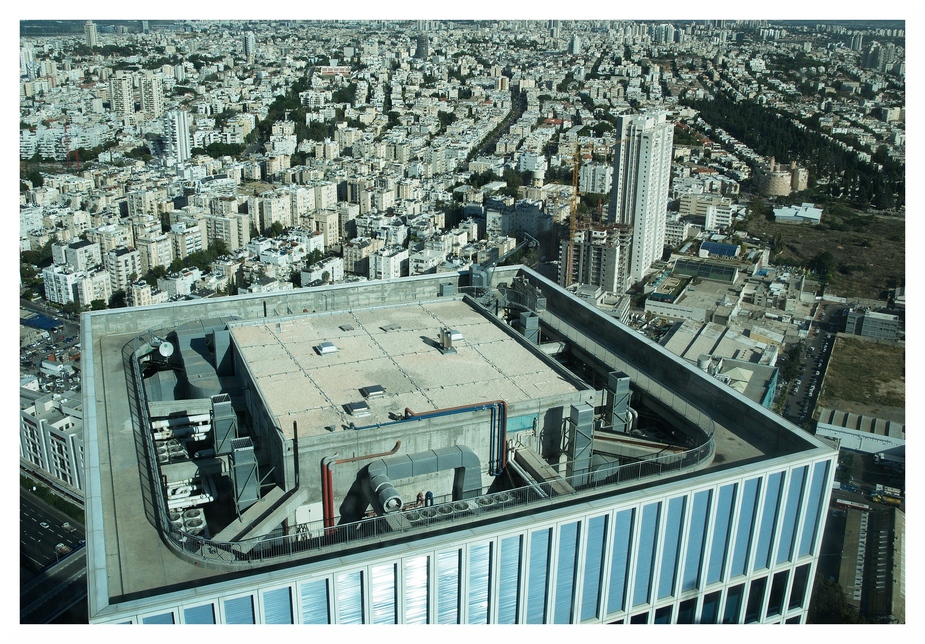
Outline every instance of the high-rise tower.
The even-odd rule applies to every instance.
[[[244,35],[243,43],[244,55],[248,62],[253,63],[257,48],[255,34],[251,31],[247,31]]]
[[[110,81],[110,104],[112,112],[119,115],[130,115],[134,113],[134,94],[133,81],[132,77],[121,70],[118,70]]]
[[[655,260],[659,259],[663,249],[666,211],[670,184],[673,125],[664,112],[635,115],[624,115],[619,117],[615,135],[619,138],[615,147],[612,197],[609,209],[609,219],[622,227],[619,283],[625,288],[642,278],[645,272]]]
[[[98,46],[98,34],[96,25],[92,21],[88,20],[84,26],[84,30],[87,47],[93,48]]]
[[[189,160],[191,156],[191,148],[188,112],[178,109],[166,113],[164,119],[164,135],[166,142],[166,160],[167,164],[176,163],[183,163]]]
[[[141,110],[144,114],[144,118],[149,120],[158,118],[163,115],[164,105],[164,94],[163,81],[161,77],[149,72],[142,78],[140,86]]]

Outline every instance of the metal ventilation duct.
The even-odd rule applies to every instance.
[[[259,485],[256,460],[253,443],[249,437],[235,439],[231,441],[232,450],[231,455],[231,470],[235,499],[235,505],[238,515],[259,500]]]
[[[404,504],[391,482],[394,479],[408,478],[452,469],[455,470],[452,498],[458,500],[481,496],[481,478],[480,459],[470,448],[463,446],[453,446],[408,455],[376,460],[369,464],[366,469],[366,489],[367,497],[378,514],[400,511]]]
[[[212,411],[212,422],[214,441],[214,454],[229,454],[232,450],[232,442],[237,436],[237,417],[230,400],[229,394],[220,394],[211,397]]]

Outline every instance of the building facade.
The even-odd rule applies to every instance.
[[[467,276],[453,273],[159,305],[130,313],[118,310],[91,313],[82,328],[88,484],[87,511],[90,622],[97,623],[804,623],[807,614],[837,452],[535,273],[515,265],[494,269],[492,285],[506,285],[478,300],[468,297]],[[524,331],[515,330],[480,303],[505,306],[499,295],[518,306]],[[562,342],[564,352],[554,361],[535,345],[542,340]]]
[[[660,259],[664,244],[665,215],[667,208],[671,176],[671,161],[673,134],[673,123],[667,119],[666,112],[645,115],[622,115],[613,134],[618,138],[614,156],[613,189],[609,209],[609,220],[627,229],[621,242],[622,268],[619,276],[624,288],[641,279],[654,261]]]

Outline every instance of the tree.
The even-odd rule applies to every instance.
[[[807,623],[818,624],[856,624],[865,622],[853,608],[848,604],[843,591],[839,585],[818,575],[815,581],[807,619]]]
[[[822,282],[828,282],[833,270],[835,269],[836,263],[835,259],[831,252],[824,251],[817,254],[810,262],[808,267],[817,274]]]
[[[93,311],[102,310],[106,308],[106,304],[105,300],[101,299],[95,299],[90,302],[90,310]]]

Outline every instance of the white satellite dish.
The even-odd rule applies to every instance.
[[[173,344],[167,341],[162,341],[157,348],[160,355],[166,358],[172,356],[174,349]]]

